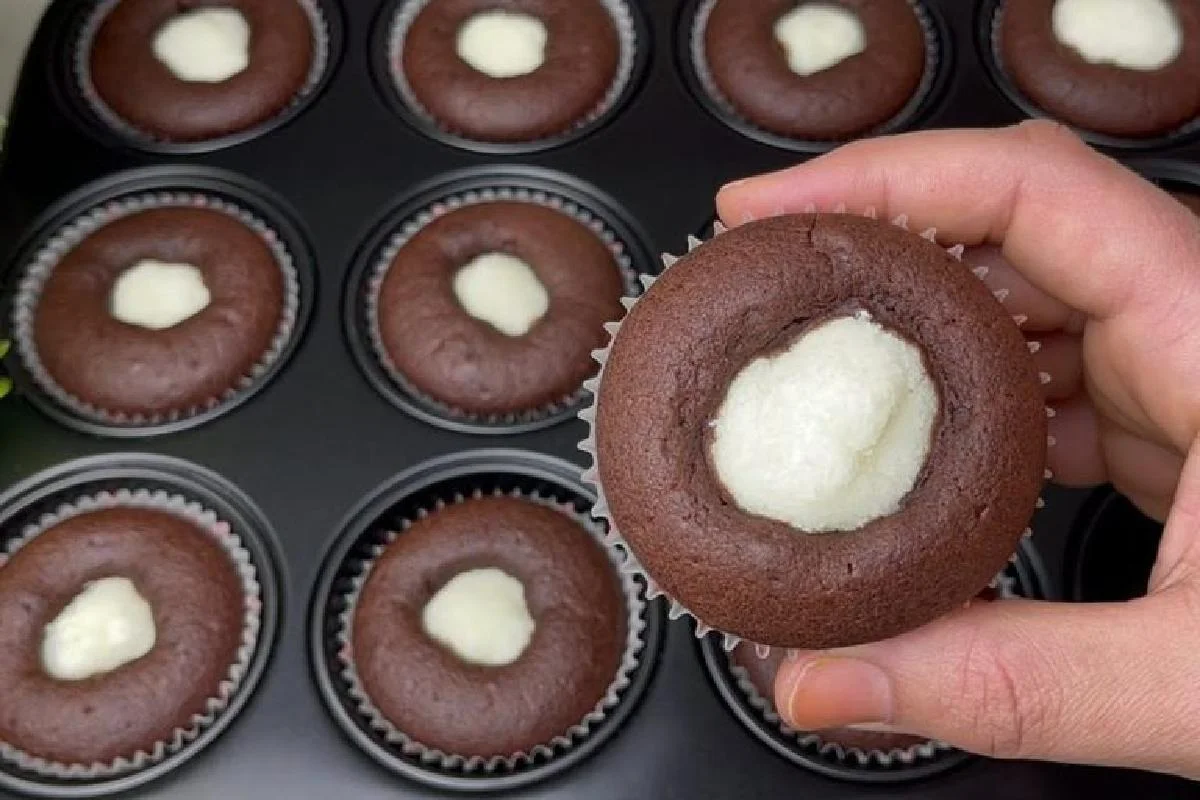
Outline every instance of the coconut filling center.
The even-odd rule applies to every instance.
[[[742,511],[788,524],[801,532],[850,531],[895,512],[915,484],[925,464],[939,407],[938,391],[927,372],[919,348],[873,321],[865,311],[816,325],[780,352],[752,359],[732,380],[715,417],[711,420],[710,465],[728,494]]]
[[[422,625],[427,635],[467,663],[486,666],[503,666],[515,662],[527,648],[536,627],[525,600],[525,589],[520,581],[498,568],[489,567],[467,570],[456,574],[435,593],[422,610]]]
[[[1056,0],[1052,12],[1052,31],[1059,42],[1072,48],[1086,61],[1093,64],[1105,64],[1136,71],[1153,71],[1163,68],[1175,60],[1182,50],[1183,33],[1178,19],[1168,0]]]
[[[108,577],[88,583],[44,629],[41,648],[41,660],[44,671],[53,678],[66,681],[76,681],[112,671],[149,653],[156,641],[156,628],[152,608],[128,578]]]
[[[549,294],[530,265],[521,259],[506,253],[490,252],[476,257],[463,266],[454,274],[452,288],[459,305],[472,317],[486,323],[507,336],[516,337],[526,334],[545,314],[549,307]]]
[[[801,4],[781,16],[773,27],[774,38],[784,49],[790,71],[805,78],[835,66],[846,59],[863,52],[866,46],[865,29],[857,15],[850,9],[830,3],[811,2]]]
[[[163,330],[179,324],[204,310],[211,303],[211,294],[204,281],[202,272],[195,266],[184,263],[164,262],[152,259],[143,259],[123,271],[114,283],[109,299],[109,310],[112,317],[124,323],[154,330]]]
[[[204,83],[220,83],[244,71],[249,65],[250,27],[244,16],[236,8],[206,7],[177,14],[166,21],[156,32],[152,41],[152,53],[174,76],[182,81]]]
[[[459,58],[475,70],[493,78],[514,78],[532,73],[543,65],[548,34],[545,24],[538,17],[522,13],[497,10],[477,13],[468,18],[457,31],[456,52]]]

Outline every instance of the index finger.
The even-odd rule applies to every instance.
[[[1004,256],[1040,289],[1094,318],[1105,319],[1150,297],[1162,300],[1163,292],[1183,288],[1187,267],[1200,262],[1200,241],[1192,215],[1160,189],[1088,147],[1062,126],[1042,120],[998,130],[934,131],[865,140],[845,146],[797,167],[727,185],[716,197],[720,216],[730,226],[772,214],[802,211],[811,204],[825,211],[843,203],[855,211],[874,207],[881,216],[907,215],[914,231],[935,227],[944,243],[980,244],[988,242],[1002,245]]]

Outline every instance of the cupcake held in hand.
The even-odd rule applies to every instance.
[[[1046,419],[1038,373],[1015,322],[969,268],[934,242],[883,222],[846,215],[795,215],[748,223],[695,248],[666,271],[631,308],[603,354],[590,439],[601,506],[635,567],[702,624],[739,638],[778,647],[829,648],[885,638],[923,624],[967,602],[1003,568],[1025,532],[1042,484],[1046,451]]]

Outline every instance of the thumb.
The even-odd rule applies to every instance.
[[[1125,603],[1067,605],[1016,599],[974,604],[919,629],[882,642],[821,652],[805,652],[783,664],[776,677],[776,705],[784,719],[797,730],[818,730],[862,723],[880,723],[901,731],[928,736],[977,753],[1006,758],[1032,758],[1140,768],[1200,778],[1200,694],[1195,688],[1200,672],[1200,454],[1199,438],[1184,465],[1151,582],[1152,595]]]
[[[859,723],[882,723],[897,730],[924,735],[977,753],[1006,758],[1034,758],[1135,767],[1200,776],[1200,696],[1195,690],[1200,639],[1196,634],[1197,602],[1193,589],[1177,586],[1158,596],[1122,604],[1062,605],[1024,600],[978,603],[925,627],[884,642],[824,652],[808,652],[782,665],[776,680],[776,701],[785,720],[798,730],[817,730]]]

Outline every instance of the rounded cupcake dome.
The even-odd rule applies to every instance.
[[[1047,441],[1044,399],[1028,347],[1013,319],[966,265],[933,242],[885,222],[841,214],[784,216],[752,222],[716,236],[673,263],[630,309],[603,355],[595,406],[581,415],[593,423],[585,448],[595,454],[593,477],[603,498],[600,507],[634,564],[659,589],[707,628],[775,647],[825,648],[886,638],[938,617],[968,600],[1004,566],[1026,530],[1043,483]]]
[[[140,140],[174,143],[203,142],[251,130],[279,117],[308,95],[324,74],[329,50],[328,34],[320,0],[236,0],[218,5],[183,6],[171,0],[109,0],[97,4],[83,27],[76,55],[76,72],[83,94],[100,118],[119,131]]]
[[[538,453],[512,450],[477,450],[436,459],[399,474],[371,493],[346,523],[326,562],[312,607],[313,661],[324,702],[333,716],[367,754],[394,773],[440,790],[510,790],[546,779],[590,757],[633,714],[653,672],[666,622],[662,610],[645,602],[641,583],[621,570],[618,555],[605,545],[603,528],[586,514],[591,498],[578,483],[578,468]]]
[[[409,110],[440,133],[469,142],[493,145],[530,145],[570,137],[604,116],[623,94],[631,78],[638,43],[630,9],[623,0],[512,0],[500,3],[495,0],[409,0],[398,7],[389,36],[388,55],[391,77]]]
[[[1200,115],[1200,85],[1193,77],[1200,72],[1200,7],[1185,0],[1135,0],[1125,3],[1106,2],[1089,3],[1078,0],[999,0],[994,6],[992,45],[1003,72],[1039,111],[1090,133],[1129,139],[1158,139],[1182,131]]]
[[[845,0],[835,3],[796,3],[778,0],[703,0],[697,4],[689,32],[691,61],[703,91],[728,122],[759,136],[776,137],[780,142],[836,142],[903,125],[924,99],[934,81],[939,62],[940,41],[927,11],[922,4],[908,0]]]
[[[303,246],[288,221],[257,196],[222,181],[207,182],[221,191],[180,188],[190,181],[166,179],[168,189],[149,191],[164,180],[129,178],[146,185],[147,191],[84,193],[79,210],[48,223],[23,264],[12,308],[12,328],[22,376],[29,377],[32,399],[73,425],[112,435],[133,435],[170,426],[193,425],[231,408],[262,387],[295,345],[296,332],[311,301],[310,282],[300,274]]]
[[[620,673],[627,644],[626,599],[617,572],[602,546],[576,521],[560,510],[520,497],[484,495],[444,506],[414,521],[371,562],[348,624],[349,657],[367,703],[399,733],[425,748],[451,756],[488,761],[528,753],[562,739],[603,705],[609,688]]]
[[[0,719],[0,757],[34,775],[64,778],[104,778],[140,770],[180,752],[223,715],[249,672],[259,644],[264,599],[254,560],[229,524],[195,501],[162,491],[122,490],[79,496],[11,537],[0,555],[0,608],[5,609],[0,629],[3,706],[13,712]]]

